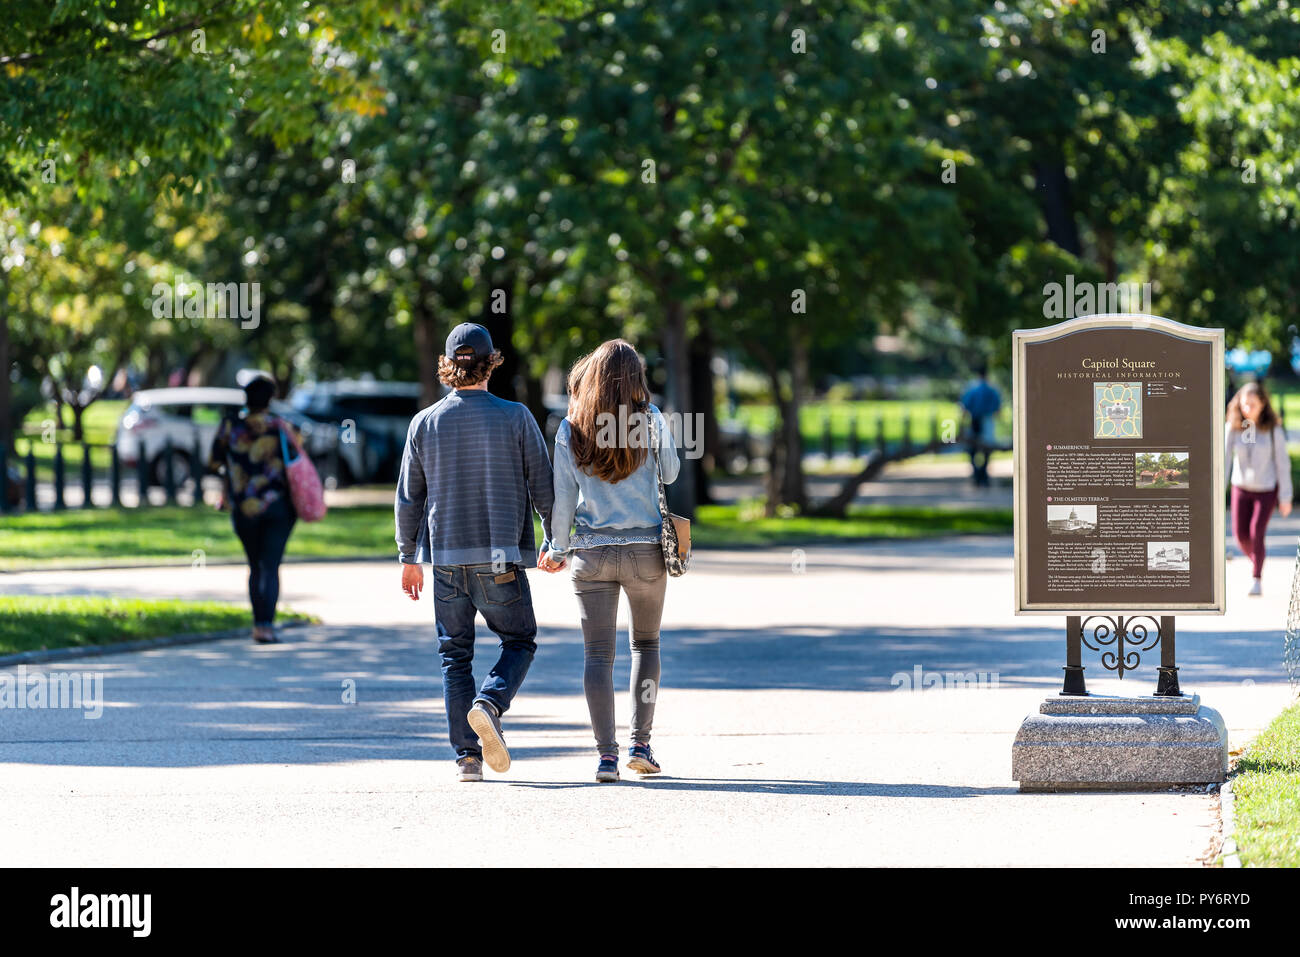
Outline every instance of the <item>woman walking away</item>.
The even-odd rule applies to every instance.
[[[651,403],[642,359],[628,342],[613,339],[576,363],[569,376],[570,410],[557,431],[554,461],[555,502],[551,523],[551,549],[539,557],[538,567],[553,573],[569,563],[580,610],[585,652],[584,686],[599,758],[596,782],[619,781],[613,679],[619,594],[627,593],[631,617],[631,742],[628,767],[643,774],[661,771],[649,745],[660,680],[660,627],[668,576],[660,543],[661,521],[656,464],[665,484],[675,481],[679,471],[679,457],[663,416]]]
[[[1261,575],[1265,554],[1265,540],[1267,525],[1275,504],[1285,518],[1291,513],[1293,492],[1286,433],[1263,388],[1258,382],[1249,382],[1236,393],[1228,405],[1225,444],[1225,459],[1231,475],[1231,511],[1234,536],[1243,551],[1253,562],[1253,579],[1249,595],[1261,595]]]
[[[249,589],[253,618],[253,639],[259,643],[277,643],[274,626],[279,590],[279,566],[297,516],[292,503],[282,448],[302,445],[291,425],[268,412],[268,406],[275,393],[275,383],[269,376],[259,375],[245,385],[246,406],[238,418],[224,419],[213,445],[207,470],[226,478],[226,488],[219,509],[231,508],[233,527],[242,544],[250,566]]]

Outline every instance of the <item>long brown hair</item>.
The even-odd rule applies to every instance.
[[[1263,385],[1256,381],[1251,381],[1242,386],[1233,397],[1229,403],[1227,411],[1227,420],[1234,430],[1244,430],[1246,421],[1241,409],[1241,400],[1244,395],[1256,394],[1262,407],[1256,419],[1256,427],[1267,432],[1280,423],[1280,418],[1272,407],[1268,394]]]
[[[567,417],[570,423],[570,448],[575,466],[588,474],[611,483],[617,483],[634,473],[645,461],[648,431],[645,420],[650,398],[643,360],[632,345],[620,338],[606,342],[573,364],[568,380],[570,403]]]

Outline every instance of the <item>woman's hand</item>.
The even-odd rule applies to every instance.
[[[537,567],[549,573],[555,573],[565,568],[566,562],[562,560],[558,561],[552,558],[549,551],[542,551],[539,555]]]
[[[1286,501],[1279,503],[1279,507],[1280,513],[1283,517],[1287,517],[1292,512],[1292,502]]]

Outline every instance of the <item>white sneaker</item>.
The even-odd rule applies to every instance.
[[[1251,587],[1248,593],[1249,596],[1258,596],[1262,595],[1261,582],[1260,578],[1255,578]]]

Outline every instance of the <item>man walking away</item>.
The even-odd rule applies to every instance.
[[[977,381],[961,395],[960,404],[970,417],[969,442],[969,451],[972,468],[972,478],[975,485],[982,487],[990,485],[988,464],[994,440],[994,419],[1001,406],[1001,398],[997,390],[987,380],[987,369],[981,365],[977,370]]]
[[[508,771],[510,758],[499,722],[522,684],[535,654],[536,625],[525,567],[537,560],[529,503],[549,528],[553,499],[552,471],[541,430],[526,407],[488,393],[488,379],[503,360],[484,326],[465,322],[451,331],[439,363],[439,380],[454,391],[417,415],[409,426],[396,493],[395,518],[403,591],[417,601],[424,586],[422,559],[432,563],[434,604],[449,732],[462,781],[481,781],[483,760],[496,772]],[[476,694],[472,670],[476,610],[500,639],[500,656]]]

